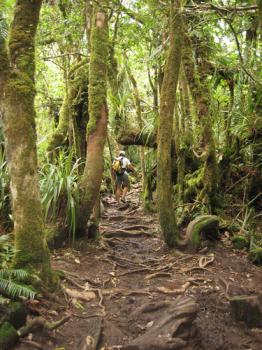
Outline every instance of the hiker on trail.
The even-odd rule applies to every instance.
[[[128,171],[134,171],[135,173],[135,169],[128,158],[125,156],[125,152],[120,150],[119,154],[119,158],[118,156],[114,161],[112,165],[112,167],[115,177],[115,193],[116,199],[119,204],[120,200],[120,196],[122,202],[125,202],[125,199],[126,195],[130,188],[130,184],[128,176]],[[121,197],[121,192],[122,192],[122,196]]]

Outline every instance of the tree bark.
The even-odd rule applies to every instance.
[[[85,113],[85,123],[81,123],[78,117],[78,112],[79,103],[77,106],[77,103],[83,91],[87,90],[88,78],[87,76],[88,68],[86,60],[84,60],[73,65],[68,74],[65,85],[66,85],[65,93],[62,105],[60,109],[59,116],[59,124],[54,132],[51,136],[47,147],[47,151],[49,155],[50,159],[54,159],[57,153],[57,148],[63,146],[68,139],[69,135],[70,123],[73,123],[74,144],[76,151],[77,156],[85,154],[83,151],[83,136],[81,140],[81,136],[80,123],[85,125],[88,119],[87,113]]]
[[[17,0],[15,5],[14,18],[11,27],[8,49],[8,58],[9,66],[3,88],[4,92],[3,98],[4,114],[4,127],[8,165],[11,182],[12,208],[15,236],[15,248],[14,267],[19,268],[29,268],[39,273],[45,282],[50,282],[51,274],[49,254],[44,235],[44,224],[40,196],[37,169],[36,135],[34,102],[35,94],[35,36],[39,19],[39,14],[42,0]]]
[[[209,106],[210,104],[210,94],[207,80],[208,72],[208,63],[206,59],[204,50],[199,49],[202,55],[200,67],[196,71],[194,61],[192,44],[190,39],[188,33],[185,33],[184,38],[184,42],[185,44],[183,52],[183,60],[185,73],[196,107],[197,115],[202,128],[202,140],[204,165],[203,188],[200,198],[207,207],[209,212],[213,213],[216,206],[216,199],[218,184],[218,173],[214,139],[212,125],[211,115]]]
[[[173,209],[171,169],[172,171],[171,150],[173,131],[173,117],[176,97],[175,97],[180,68],[182,49],[182,42],[181,38],[182,34],[182,18],[180,12],[180,1],[178,0],[172,1],[170,3],[170,32],[169,36],[170,40],[170,45],[164,72],[164,77],[162,85],[160,100],[160,109],[158,135],[157,164],[157,192],[159,219],[164,238],[168,246],[173,247],[176,243],[178,235],[178,230]]]
[[[93,208],[98,198],[101,184],[103,169],[103,152],[106,139],[108,115],[107,106],[107,89],[108,33],[107,14],[106,10],[107,4],[107,0],[103,0],[98,3],[94,3],[93,10],[91,36],[91,52],[89,74],[89,121],[87,129],[87,157],[84,172],[80,185],[80,204],[77,227],[78,234],[84,233]]]

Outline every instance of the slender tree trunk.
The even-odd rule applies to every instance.
[[[137,85],[137,81],[132,73],[130,68],[127,63],[126,67],[128,76],[131,82],[133,89],[133,94],[136,111],[138,123],[140,130],[144,129],[143,128],[142,112],[141,105],[140,97]],[[140,147],[140,158],[142,173],[142,179],[143,193],[145,189],[145,151],[144,147]],[[128,60],[126,53],[125,56],[126,60]]]
[[[167,245],[171,247],[175,246],[178,236],[178,230],[173,209],[171,169],[172,169],[171,152],[171,148],[173,133],[173,120],[175,101],[175,97],[179,74],[180,69],[182,45],[182,18],[180,12],[180,1],[176,0],[174,1],[170,1],[170,32],[169,36],[170,40],[170,45],[164,72],[164,77],[161,89],[159,122],[158,135],[157,164],[157,191],[159,218],[162,231]]]
[[[59,124],[54,132],[51,136],[47,147],[47,151],[51,159],[53,159],[57,153],[57,148],[63,146],[68,139],[69,135],[70,123],[73,124],[73,129],[75,145],[76,150],[80,152],[79,145],[80,140],[76,137],[80,136],[76,134],[77,130],[75,127],[73,118],[76,118],[77,113],[76,106],[76,101],[79,97],[80,91],[85,89],[84,84],[87,84],[88,79],[87,76],[87,70],[88,68],[86,60],[74,64],[70,70],[66,79],[65,85],[65,93],[62,105],[60,109],[59,116]]]
[[[203,188],[200,199],[207,205],[209,211],[213,211],[216,206],[216,199],[218,183],[218,173],[214,139],[213,133],[211,116],[209,107],[210,103],[210,94],[207,79],[207,72],[208,62],[206,62],[205,57],[202,57],[202,62],[198,70],[195,69],[195,66],[191,41],[187,33],[184,35],[184,42],[185,44],[183,54],[183,60],[186,77],[193,97],[195,101],[198,119],[201,124],[202,130],[202,142],[204,151],[202,156],[204,160],[204,165]]]
[[[35,93],[35,83],[34,79],[35,69],[35,35],[39,19],[39,14],[42,0],[17,0],[15,5],[14,18],[11,27],[9,43],[9,69],[4,86],[4,128],[9,172],[11,180],[12,209],[15,235],[15,249],[14,266],[21,268],[30,268],[39,273],[45,281],[50,281],[51,273],[48,248],[45,241],[43,215],[41,206],[37,168],[36,136],[34,103]]]
[[[99,196],[103,170],[103,152],[106,139],[108,115],[106,98],[107,98],[108,42],[107,5],[107,0],[93,3],[93,10],[91,36],[91,52],[89,74],[89,121],[87,129],[87,158],[83,175],[81,180],[80,187],[81,193],[77,229],[80,234],[85,232],[86,226],[91,214],[93,208]]]

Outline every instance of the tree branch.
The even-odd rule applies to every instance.
[[[184,11],[186,13],[197,13],[195,12],[204,13],[210,13],[217,12],[230,13],[234,12],[238,13],[247,12],[255,12],[259,9],[257,5],[245,6],[221,6],[210,4],[203,4],[201,5],[191,5],[185,6]]]

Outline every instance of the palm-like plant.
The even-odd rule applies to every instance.
[[[64,223],[69,226],[69,232],[73,242],[75,237],[76,219],[76,210],[78,199],[78,192],[77,183],[79,175],[79,167],[82,163],[79,159],[73,162],[73,151],[68,154],[65,151],[61,150],[58,157],[57,161],[54,165],[48,161],[43,167],[40,172],[40,188],[42,196],[42,203],[44,208],[46,220],[52,221],[58,218],[65,218]]]

